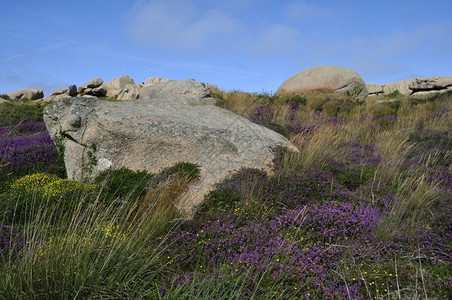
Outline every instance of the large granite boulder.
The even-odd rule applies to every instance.
[[[106,90],[107,91],[106,96],[111,97],[111,96],[115,96],[121,93],[121,91],[125,89],[127,85],[135,85],[135,83],[133,79],[126,75],[122,75],[120,76],[115,78],[103,84],[103,86]]]
[[[367,97],[368,93],[366,85],[364,81],[359,74],[349,69],[335,66],[318,66],[316,67],[310,68],[296,74],[285,80],[275,93],[277,95],[301,95],[306,93],[319,92],[325,92],[344,93],[348,91],[351,93],[356,93],[358,98],[363,98]]]
[[[65,99],[46,106],[43,117],[53,140],[60,136],[65,139],[64,159],[69,178],[80,179],[84,177],[92,178],[108,168],[127,167],[134,170],[145,170],[156,173],[181,161],[195,163],[201,166],[201,178],[184,196],[178,208],[190,215],[195,207],[202,202],[204,195],[214,189],[215,185],[231,175],[243,166],[271,171],[277,146],[297,151],[296,147],[281,135],[262,126],[253,123],[229,111],[204,103],[213,103],[204,86],[191,80],[167,82],[168,86],[163,86],[160,92],[151,88],[164,84],[146,87],[140,91],[140,100],[131,102],[111,102],[78,97]]]
[[[30,88],[26,88],[6,94],[13,100],[17,100],[21,99],[26,98],[30,100],[36,100],[44,98],[44,94],[42,90],[34,89]]]

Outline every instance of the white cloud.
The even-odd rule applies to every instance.
[[[131,21],[128,27],[128,32],[133,41],[142,45],[150,45],[163,48],[194,51],[206,46],[211,40],[219,38],[230,38],[240,31],[240,23],[230,16],[216,9],[212,9],[204,11],[189,2],[174,0],[170,1],[152,1],[144,5],[137,5],[129,14],[128,19]]]
[[[332,3],[328,5],[322,4],[318,4],[318,2],[301,0],[289,3],[284,9],[285,16],[291,20],[297,22],[301,21],[316,20],[329,19],[334,16],[341,15],[345,12],[339,7],[337,3]]]
[[[263,24],[255,24],[263,20],[250,20],[246,10],[251,8],[251,0],[241,3],[217,2],[211,3],[207,6],[203,6],[200,2],[176,0],[165,1],[159,0],[152,1],[138,1],[126,18],[128,22],[127,29],[128,35],[136,45],[156,49],[164,49],[182,53],[191,52],[203,55],[222,55],[233,53],[260,55],[272,55],[285,54],[296,49],[299,44],[297,37],[298,32],[295,28],[275,21]]]
[[[297,40],[297,36],[298,32],[295,28],[288,26],[277,24],[263,30],[258,37],[253,43],[252,47],[255,53],[262,55],[271,54],[278,54],[291,53],[297,50],[299,46],[299,42]]]
[[[407,53],[420,52],[429,52],[429,50],[433,48],[447,50],[438,52],[450,55],[450,51],[452,50],[452,42],[448,37],[452,36],[452,22],[441,24],[431,24],[416,28],[411,31],[397,30],[392,31],[390,34],[384,37],[377,43],[374,42],[375,52],[387,55],[387,56],[398,55],[402,55]],[[442,47],[437,47],[437,45],[442,45]]]

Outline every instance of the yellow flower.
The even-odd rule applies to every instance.
[[[93,190],[98,186],[96,185],[90,184],[86,184],[75,180],[67,179],[59,179],[59,180],[51,182],[43,187],[44,191],[44,195],[49,196],[55,197],[60,196],[65,193],[74,191],[79,190]]]
[[[31,191],[35,190],[42,193],[44,186],[61,179],[58,176],[50,174],[42,173],[35,173],[37,174],[27,175],[22,177],[16,180],[11,184],[10,189],[17,191]]]

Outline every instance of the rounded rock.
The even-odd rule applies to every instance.
[[[347,68],[332,66],[317,66],[305,70],[294,75],[285,80],[275,93],[277,95],[301,95],[306,93],[319,92],[323,92],[346,93],[347,91],[358,98],[366,98],[368,94],[367,88],[365,82],[359,74]]]

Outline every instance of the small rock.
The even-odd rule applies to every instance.
[[[54,96],[64,94],[68,92],[68,89],[60,89],[56,90],[50,94],[50,96]]]
[[[78,93],[77,94],[77,89],[76,85],[70,85],[68,91],[68,95],[72,97],[76,96]]]
[[[92,90],[92,94],[97,97],[105,97],[107,93],[107,90],[102,86],[98,86],[100,87],[95,88]]]
[[[103,84],[103,80],[100,78],[94,78],[89,81],[89,82],[84,85],[85,86],[88,88],[96,88],[102,85]]]

